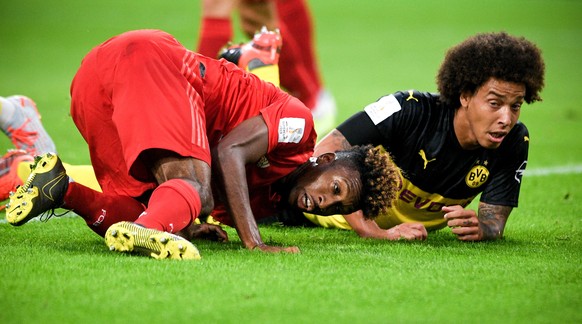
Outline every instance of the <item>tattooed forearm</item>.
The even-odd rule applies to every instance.
[[[335,129],[334,129],[319,142],[315,147],[314,156],[318,156],[323,153],[332,152],[349,149],[351,146],[342,133]]]
[[[351,146],[342,133],[341,133],[336,129],[334,129],[329,135],[332,139],[332,140],[336,145],[339,149],[337,150],[346,150],[350,148],[351,148]]]
[[[497,239],[502,237],[503,235],[504,228],[510,213],[512,211],[512,207],[508,206],[493,205],[484,203],[480,203],[479,206],[478,218],[479,220],[479,225],[482,232],[482,240],[492,240]]]

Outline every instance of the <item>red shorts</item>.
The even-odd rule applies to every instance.
[[[183,156],[192,157],[210,164],[210,154],[206,132],[204,106],[201,96],[202,84],[198,67],[195,57],[170,35],[160,31],[143,30],[126,33],[115,37],[94,48],[84,59],[71,85],[71,115],[78,129],[88,144],[92,163],[98,180],[104,192],[126,195],[136,197],[157,185],[150,172],[139,157],[147,149],[165,149]]]

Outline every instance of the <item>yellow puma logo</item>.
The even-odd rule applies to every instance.
[[[416,101],[417,103],[419,100],[413,96],[413,90],[408,90],[409,96],[410,97],[406,98],[406,101],[412,100],[411,99]]]
[[[419,152],[419,156],[420,155],[424,162],[424,169],[426,169],[428,163],[436,160],[436,158],[435,158],[428,160],[425,153],[423,149],[422,148]]]

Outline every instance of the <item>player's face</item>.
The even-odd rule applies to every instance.
[[[498,147],[509,132],[515,125],[519,118],[521,107],[524,101],[525,91],[525,85],[491,78],[473,94],[467,94],[461,95],[461,101],[462,107],[457,110],[455,117],[455,132],[462,147],[466,149],[473,149],[479,147],[490,149],[494,149]]]
[[[356,206],[362,191],[362,186],[358,171],[349,168],[345,166],[332,163],[327,164],[321,164],[311,168],[302,175],[290,192],[288,200],[289,204],[299,210],[320,215],[349,214],[357,210]]]

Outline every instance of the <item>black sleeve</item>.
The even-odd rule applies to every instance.
[[[364,111],[361,111],[356,113],[338,126],[337,129],[346,139],[351,145],[362,145],[371,144],[375,146],[382,144],[382,137],[377,128],[369,117]]]
[[[522,123],[518,123],[512,130],[511,135],[506,138],[500,147],[496,150],[497,158],[495,173],[491,175],[491,179],[482,193],[479,201],[491,204],[518,207],[519,196],[523,173],[527,164],[529,147],[529,133],[526,127]]]

